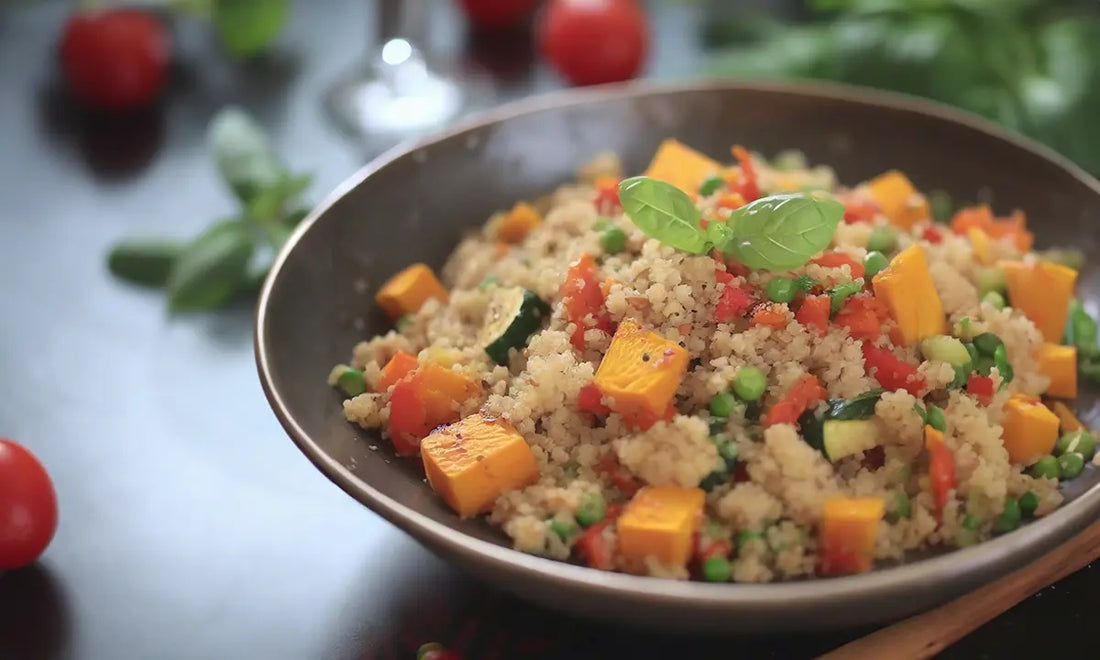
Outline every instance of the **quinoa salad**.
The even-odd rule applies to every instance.
[[[898,170],[849,187],[838,183],[832,170],[791,151],[771,159],[734,146],[728,165],[668,138],[642,176],[627,176],[615,155],[599,154],[555,193],[502,210],[461,241],[439,272],[413,263],[376,289],[376,303],[394,320],[393,330],[355,345],[349,363],[335,366],[329,377],[350,423],[379,431],[398,455],[422,461],[429,486],[461,517],[485,515],[522,551],[601,569],[676,579],[757,582],[861,573],[918,549],[965,547],[1008,532],[1061,506],[1060,484],[1094,468],[1095,438],[1072,411],[1079,383],[1100,378],[1097,324],[1073,295],[1081,257],[1071,251],[1036,252],[1023,212],[978,205],[953,208],[942,195],[922,193]]]

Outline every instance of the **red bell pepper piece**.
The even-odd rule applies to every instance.
[[[621,511],[621,505],[609,505],[605,519],[587,528],[576,542],[576,548],[579,556],[591,567],[603,570],[609,570],[613,568],[613,546],[605,532],[615,521]]]
[[[919,374],[916,366],[902,361],[889,350],[875,347],[865,342],[862,349],[866,367],[882,387],[889,391],[904,390],[915,396],[921,396],[926,388],[926,380]]]
[[[755,303],[754,297],[745,289],[731,284],[726,284],[720,296],[715,309],[715,322],[720,323],[728,323],[739,317],[743,317]]]
[[[943,233],[936,226],[927,226],[922,233],[922,238],[923,238],[931,243],[936,244],[942,243],[943,239]]]
[[[789,322],[788,316],[784,312],[785,305],[778,303],[766,303],[756,307],[751,316],[750,323],[755,326],[762,325],[770,327],[774,329],[781,329],[787,326]]]
[[[582,411],[589,412],[602,417],[607,415],[611,412],[610,408],[602,404],[602,393],[594,383],[591,383],[582,387],[578,393],[577,406]]]
[[[881,317],[876,299],[870,296],[857,296],[849,298],[834,318],[834,322],[839,325],[848,328],[850,336],[859,339],[876,339],[882,334],[881,327]]]
[[[731,190],[741,195],[746,203],[751,202],[757,199],[761,196],[756,174],[749,152],[741,146],[737,145],[732,148],[733,154],[737,159],[741,169],[741,177],[735,184],[731,186]]]
[[[642,484],[621,465],[613,454],[608,453],[601,458],[597,465],[598,472],[607,476],[610,481],[627,497],[631,497],[641,488]]]
[[[851,196],[845,202],[845,211],[843,217],[844,222],[848,224],[853,224],[863,222],[872,222],[880,210],[877,204],[872,200],[862,197]]]
[[[929,455],[929,473],[936,509],[937,519],[939,519],[946,504],[949,500],[951,491],[956,487],[955,463],[953,453],[944,443],[942,433],[928,425],[925,429],[925,445]]]
[[[419,449],[420,441],[432,431],[432,426],[428,419],[427,408],[422,395],[418,372],[414,371],[393,386],[390,403],[390,413],[388,431],[395,450],[398,455],[407,456],[415,455]]]
[[[611,214],[616,212],[621,208],[621,204],[618,191],[618,180],[613,177],[600,177],[595,181],[596,191],[596,196],[594,204],[599,212],[605,214]]]
[[[584,334],[591,326],[611,334],[613,330],[613,325],[604,308],[605,297],[598,281],[594,259],[587,253],[582,255],[569,268],[560,290],[568,319],[577,326],[571,338],[571,344],[580,351],[585,347]],[[587,320],[591,318],[595,321],[594,327]]]
[[[973,373],[969,377],[966,387],[967,392],[975,396],[984,405],[990,405],[995,392],[995,388],[993,379],[987,376],[983,376],[979,374]]]
[[[828,328],[831,303],[829,296],[807,296],[795,314],[795,320],[820,335],[824,335]]]
[[[780,400],[767,411],[764,418],[764,426],[769,427],[776,424],[784,423],[795,424],[800,416],[809,408],[824,399],[828,395],[817,377],[812,374],[804,374]]]
[[[837,268],[846,264],[848,265],[853,279],[863,278],[865,274],[864,266],[858,261],[849,255],[841,252],[828,252],[813,260],[811,262],[824,267]]]

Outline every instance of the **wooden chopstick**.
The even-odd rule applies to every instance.
[[[1028,566],[928,612],[909,618],[853,641],[821,656],[819,660],[856,660],[870,658],[889,658],[903,660],[921,660],[935,656],[948,646],[1040,590],[1079,570],[1100,557],[1100,522],[1095,522],[1072,539]]]

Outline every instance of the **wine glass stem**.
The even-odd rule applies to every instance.
[[[377,0],[378,9],[376,26],[378,39],[376,48],[390,40],[397,38],[403,38],[415,44],[419,43],[424,27],[424,5],[422,0]]]

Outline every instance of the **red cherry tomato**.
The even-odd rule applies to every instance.
[[[558,73],[574,85],[589,85],[627,80],[637,75],[644,61],[648,46],[648,33],[645,14],[634,0],[551,0],[541,20],[539,35],[543,55]]]
[[[48,546],[56,530],[58,515],[56,496],[52,482],[43,466],[26,448],[8,439],[0,439],[0,570],[16,569],[34,562]]]
[[[533,12],[539,0],[459,0],[462,7],[473,29],[491,31],[507,29],[518,25],[528,18]]]
[[[65,78],[76,95],[89,105],[110,110],[125,110],[147,105],[158,96],[165,83],[171,47],[170,40],[163,26],[149,13],[133,9],[114,9],[74,14],[66,24],[60,46],[61,64]]]

